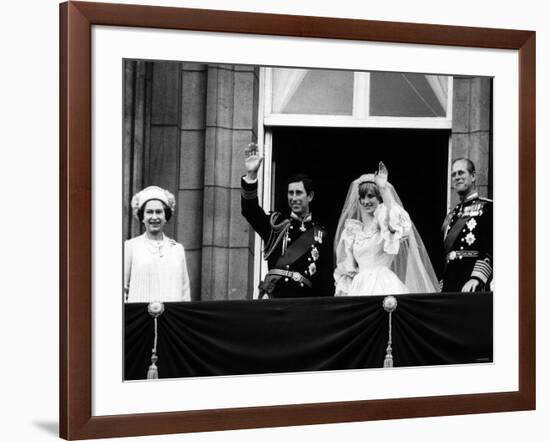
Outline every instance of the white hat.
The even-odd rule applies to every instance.
[[[174,196],[168,191],[157,186],[149,186],[134,195],[131,201],[131,206],[135,217],[138,218],[137,214],[140,209],[147,201],[152,200],[159,200],[165,204],[171,211],[173,213],[175,209],[176,204]]]

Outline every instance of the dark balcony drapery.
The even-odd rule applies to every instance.
[[[388,340],[388,313],[382,309],[383,296],[362,297],[285,299],[254,301],[210,301],[182,303],[166,303],[164,312],[158,319],[158,342],[157,349],[159,378],[172,378],[196,376],[229,375],[371,368],[382,368]],[[400,367],[491,362],[493,358],[492,292],[472,294],[413,294],[397,296],[398,307],[392,314],[392,330],[394,367]],[[147,304],[125,304],[125,380],[146,379],[154,338],[154,321],[147,311]]]

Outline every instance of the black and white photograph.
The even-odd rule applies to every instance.
[[[155,441],[405,440],[420,433],[423,441],[520,440],[548,432],[550,383],[544,372],[550,362],[549,280],[543,271],[549,263],[550,174],[544,168],[550,161],[550,89],[550,35],[544,2],[482,2],[470,0],[448,5],[434,0],[379,2],[304,0],[31,0],[3,6],[2,132],[3,246],[3,421],[0,439],[34,441],[148,437]]]
[[[123,202],[125,337],[124,380],[373,368],[389,368],[493,362],[492,292],[493,288],[492,77],[419,73],[339,70],[125,59],[123,71]]]

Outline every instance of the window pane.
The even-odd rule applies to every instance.
[[[445,117],[447,104],[447,77],[431,75],[373,72],[370,78],[370,115],[375,116],[429,117]]]
[[[296,114],[348,115],[352,115],[353,97],[353,72],[321,70],[295,69],[273,69],[273,102],[272,109],[273,113]]]

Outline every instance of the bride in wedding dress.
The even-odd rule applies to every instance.
[[[397,195],[394,188],[388,181],[388,171],[381,161],[377,173],[362,175],[351,183],[337,228],[335,238],[336,268],[334,274],[336,295],[380,295],[414,293],[430,293],[439,292],[439,284],[427,252],[415,227]]]

